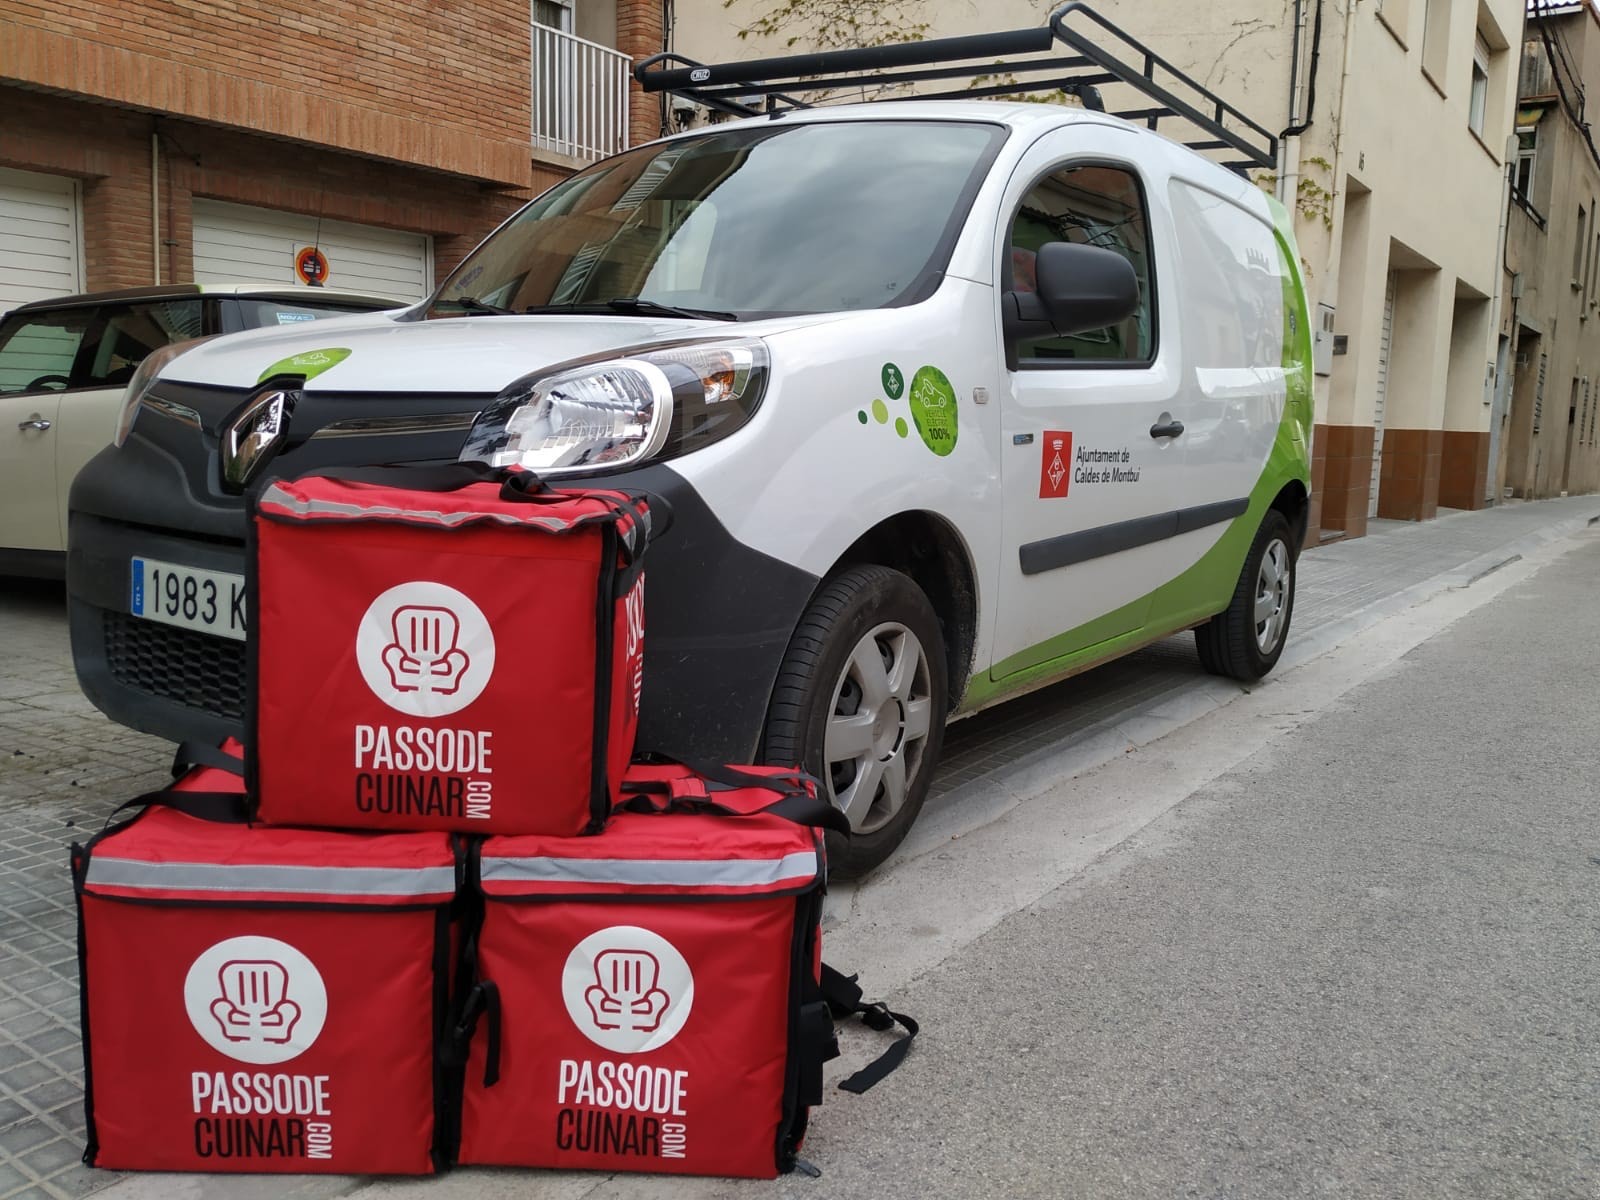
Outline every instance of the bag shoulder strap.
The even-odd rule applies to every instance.
[[[216,823],[250,824],[245,794],[228,792],[179,791],[174,789],[165,789],[147,793],[124,802],[116,807],[107,817],[107,825],[120,814],[130,809],[167,808],[195,818]]]
[[[897,1068],[905,1058],[920,1028],[918,1022],[906,1015],[892,1011],[880,1002],[865,1002],[855,975],[846,976],[823,962],[821,969],[821,993],[836,1018],[859,1015],[866,1026],[878,1032],[888,1031],[898,1024],[907,1032],[898,1038],[877,1058],[839,1084],[840,1090],[858,1094],[865,1092]]]
[[[814,778],[798,770],[769,775],[725,765],[676,762],[704,785],[704,796],[685,795],[669,781],[623,781],[625,796],[615,807],[613,812],[703,812],[734,816],[769,814],[803,825],[830,830],[848,837],[852,830],[843,812],[817,793]],[[673,764],[674,760],[655,755],[657,763]]]
[[[177,746],[171,770],[173,780],[180,779],[195,767],[206,767],[218,769],[242,777],[244,772],[244,759],[230,753],[218,746],[196,741],[184,741]]]

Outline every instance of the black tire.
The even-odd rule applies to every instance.
[[[1194,631],[1201,664],[1207,672],[1251,682],[1266,675],[1279,659],[1288,636],[1294,604],[1296,556],[1295,540],[1287,520],[1278,510],[1269,510],[1261,523],[1228,608]],[[1281,615],[1269,647],[1263,648],[1264,624],[1256,620],[1257,599],[1270,599],[1278,586],[1263,571],[1263,562],[1275,553],[1281,561],[1283,573],[1277,612]]]
[[[941,748],[948,699],[947,670],[939,621],[924,592],[905,574],[879,565],[848,568],[825,584],[802,616],[780,668],[764,733],[762,757],[768,763],[799,765],[820,779],[831,800],[852,815],[853,837],[828,834],[829,871],[842,878],[860,877],[882,863],[907,835],[925,800]],[[863,670],[854,653],[871,638],[884,678],[866,683],[890,685],[890,693],[874,706],[861,682]],[[869,740],[856,759],[826,760],[831,721],[842,745],[851,733]],[[904,633],[916,639],[921,668],[912,666]],[[892,690],[897,676],[911,675],[904,699]],[[904,778],[896,805],[888,781]],[[917,737],[925,712],[927,732]],[[870,783],[873,797],[863,800]]]

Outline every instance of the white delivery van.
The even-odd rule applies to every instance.
[[[71,586],[75,658],[86,690],[113,717],[175,737],[238,731],[237,694],[222,692],[247,632],[236,612],[208,622],[129,610],[129,563],[226,583],[242,571],[240,491],[265,477],[343,463],[469,459],[649,492],[665,525],[649,560],[641,748],[693,759],[798,762],[817,774],[858,832],[834,862],[855,873],[879,863],[904,836],[930,787],[947,721],[1191,627],[1207,670],[1248,680],[1271,670],[1287,638],[1308,507],[1312,371],[1305,295],[1287,214],[1239,169],[1273,164],[1275,139],[1077,4],[1040,30],[715,67],[661,60],[640,65],[639,79],[740,118],[641,146],[584,170],[528,204],[467,257],[428,301],[406,312],[227,338],[161,361],[129,390],[129,433],[73,490]],[[953,59],[992,75],[997,56],[1038,53],[1050,87],[1074,92],[1083,106],[934,97],[807,108],[795,93],[845,80],[949,81]],[[1119,88],[1138,97],[1119,117],[1100,97]],[[1151,129],[1179,125],[1198,151]]]

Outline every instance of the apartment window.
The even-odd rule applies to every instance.
[[[1588,301],[1591,307],[1595,305],[1596,301],[1595,289],[1598,281],[1596,276],[1600,274],[1600,233],[1597,233],[1590,259],[1588,282]]]
[[[1469,106],[1469,126],[1474,134],[1483,137],[1485,115],[1487,104],[1489,76],[1488,70],[1489,48],[1480,34],[1475,39]]]
[[[573,12],[571,3],[565,3],[560,0],[533,0],[533,20],[537,24],[566,33],[573,32]]]
[[[1587,299],[1591,292],[1594,263],[1592,257],[1587,255],[1589,239],[1600,235],[1597,231],[1600,226],[1600,210],[1600,206],[1592,196],[1589,211],[1587,236],[1580,234],[1584,239],[1584,259],[1581,291]]]
[[[1576,289],[1581,289],[1581,279],[1584,251],[1588,240],[1586,223],[1587,211],[1581,204],[1578,208],[1576,231],[1572,265],[1572,286]]]
[[[1521,199],[1528,204],[1532,204],[1532,191],[1535,179],[1538,138],[1538,131],[1536,127],[1521,128],[1517,131],[1518,149],[1514,187]]]

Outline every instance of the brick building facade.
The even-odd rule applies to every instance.
[[[628,56],[644,56],[661,48],[661,0],[534,0],[450,0],[403,7],[366,0],[161,0],[12,0],[0,15],[0,308],[50,294],[192,279],[238,267],[283,283],[292,280],[294,242],[342,229],[350,249],[329,249],[329,285],[381,291],[382,273],[363,260],[371,253],[416,260],[393,294],[421,294],[515,207],[583,162],[658,133],[657,102],[630,89],[627,117],[573,142],[587,94],[603,83],[622,95]],[[530,47],[530,29],[541,19],[566,26],[551,33],[558,56],[541,85]],[[60,216],[61,235],[46,245],[38,221],[41,203]],[[541,122],[562,139],[539,138]]]

